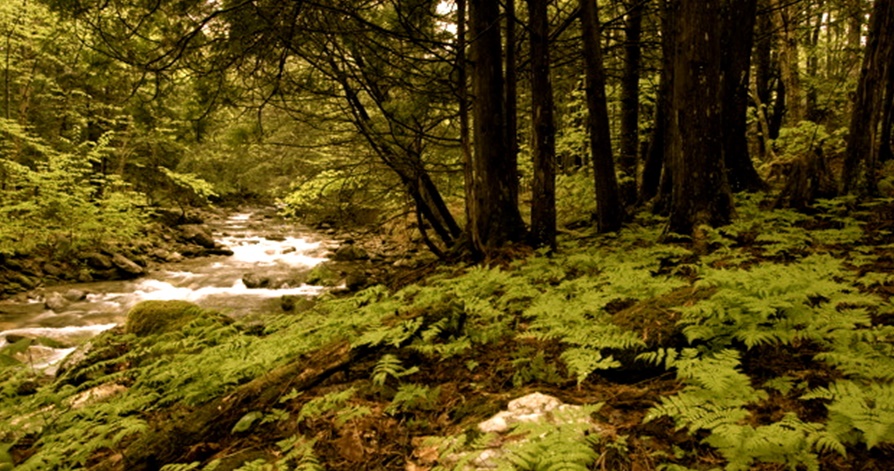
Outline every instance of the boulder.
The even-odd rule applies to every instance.
[[[301,296],[289,295],[285,295],[280,298],[282,311],[294,313],[301,313],[309,310],[317,303],[312,299]]]
[[[69,301],[60,293],[56,292],[51,292],[53,293],[48,294],[44,303],[45,308],[50,309],[57,312],[63,309],[69,305]]]
[[[251,272],[243,275],[242,280],[247,288],[252,289],[268,288],[270,283],[270,278],[256,273]]]
[[[358,291],[362,289],[367,286],[369,278],[365,272],[359,271],[348,273],[345,279],[345,285],[348,290],[352,292]]]
[[[358,247],[352,243],[345,243],[340,246],[333,255],[332,259],[336,261],[349,261],[364,260],[369,258],[367,252],[362,248]]]
[[[39,284],[39,280],[30,277],[22,273],[14,273],[11,277],[11,281],[17,283],[26,289],[32,289]]]
[[[111,260],[114,265],[122,272],[127,275],[134,276],[134,277],[142,275],[144,272],[143,268],[133,261],[120,254],[114,254]]]
[[[62,295],[64,299],[70,302],[74,302],[81,301],[85,300],[87,296],[87,292],[82,290],[76,289],[70,289],[63,293]]]
[[[57,262],[47,262],[42,267],[44,272],[48,275],[54,277],[59,277],[63,275],[67,271],[65,266]]]
[[[209,229],[204,226],[196,224],[187,224],[178,227],[179,233],[179,237],[182,241],[195,244],[205,248],[214,249],[216,244]]]
[[[214,255],[231,256],[235,253],[231,249],[225,246],[219,245],[206,251],[210,255]]]
[[[314,267],[308,274],[306,283],[310,285],[333,287],[338,285],[342,279],[342,275],[329,264],[331,263],[323,263]]]
[[[195,304],[186,301],[174,300],[165,301],[147,300],[137,304],[128,312],[125,327],[125,331],[141,337],[177,330],[194,320],[204,315],[205,311]]]
[[[165,262],[175,262],[180,261],[184,258],[182,255],[176,252],[172,252],[162,248],[157,248],[148,253],[152,258],[158,261]]]
[[[107,256],[103,254],[96,252],[91,252],[83,255],[83,258],[89,267],[99,270],[105,270],[113,268],[113,263],[111,259]]]

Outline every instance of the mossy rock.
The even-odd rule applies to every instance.
[[[125,327],[126,333],[132,333],[141,337],[173,331],[181,328],[190,322],[205,315],[205,311],[197,305],[186,301],[176,300],[161,301],[155,300],[141,301],[129,311]]]
[[[306,283],[312,285],[331,287],[336,286],[341,282],[343,278],[341,274],[328,263],[322,263],[313,268],[308,274]]]

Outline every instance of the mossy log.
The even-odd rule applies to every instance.
[[[262,410],[275,405],[283,395],[293,390],[302,391],[316,386],[327,378],[368,354],[369,350],[351,348],[347,342],[338,342],[280,367],[239,387],[230,394],[216,399],[194,410],[168,413],[154,419],[150,429],[126,448],[123,459],[102,468],[106,469],[143,470],[158,469],[166,464],[181,462],[201,461],[208,458],[197,451],[199,444],[219,441],[227,436],[238,421],[248,412]]]

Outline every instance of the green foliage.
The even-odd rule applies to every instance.
[[[458,460],[447,468],[437,466],[434,470],[461,470],[483,459],[488,463],[488,467],[500,470],[550,471],[555,470],[582,471],[589,470],[596,463],[600,456],[597,449],[601,438],[598,433],[593,433],[591,416],[601,408],[601,403],[556,411],[551,421],[522,422],[514,426],[510,434],[515,439],[503,445],[502,454],[494,454],[491,448],[495,438],[492,434],[482,435],[468,443],[467,437],[463,436],[440,442],[442,462],[451,460],[443,458],[461,456]],[[464,447],[473,451],[464,451]]]
[[[211,198],[218,196],[211,184],[198,176],[190,173],[179,173],[171,170],[165,167],[159,167],[159,170],[166,180],[166,197],[172,200],[182,209],[188,206],[200,206],[208,203]]]
[[[704,270],[702,279],[695,285],[715,288],[717,292],[709,299],[678,310],[682,313],[681,324],[690,342],[704,341],[713,348],[726,348],[739,341],[748,348],[770,344],[793,344],[804,340],[826,341],[831,333],[841,330],[850,331],[856,327],[869,325],[869,318],[864,307],[879,304],[878,298],[857,293],[851,286],[838,280],[843,276],[840,262],[832,257],[816,255],[789,265],[764,264],[749,270]]]
[[[303,405],[296,420],[301,421],[307,419],[315,419],[344,407],[345,403],[355,395],[356,391],[354,388],[349,388],[342,391],[336,391],[317,398],[312,399]]]
[[[419,371],[419,367],[404,368],[398,358],[394,355],[390,354],[386,354],[380,358],[373,370],[371,380],[374,385],[379,386],[384,386],[388,380],[389,377],[398,380],[402,378],[413,374]]]
[[[821,399],[830,401],[827,407],[829,414],[827,426],[829,433],[844,444],[865,443],[869,450],[883,443],[894,443],[894,385],[887,383],[871,383],[867,385],[851,381],[837,381],[825,388],[818,388],[803,396],[802,399]],[[839,451],[844,454],[843,445]]]
[[[367,187],[369,183],[367,177],[337,170],[325,170],[298,185],[282,200],[286,207],[286,214],[299,217],[305,220],[313,222],[354,221],[360,220],[364,212],[373,212],[376,207],[369,200]]]
[[[51,149],[36,137],[32,140],[39,144],[45,159],[33,169],[0,156],[0,231],[0,254],[27,254],[39,249],[54,254],[65,254],[107,241],[132,239],[144,225],[146,215],[139,205],[142,199],[116,176],[95,173],[93,165],[103,159],[112,136],[107,134],[95,144],[80,146],[75,153],[59,153]]]
[[[733,350],[724,350],[703,356],[694,349],[686,349],[680,352],[664,351],[641,355],[644,359],[655,362],[663,362],[667,367],[676,369],[678,377],[686,383],[686,387],[676,395],[662,398],[660,404],[652,408],[643,420],[648,421],[665,416],[673,418],[677,426],[694,434],[700,431],[710,432],[704,442],[718,449],[727,461],[726,470],[751,470],[754,461],[785,464],[793,469],[799,466],[818,471],[818,461],[813,448],[840,450],[844,449],[834,436],[824,432],[822,425],[803,423],[795,414],[786,414],[782,420],[768,425],[755,427],[747,422],[752,414],[746,407],[768,398],[767,393],[752,387],[750,378],[739,371],[739,354]]]
[[[780,129],[779,137],[772,143],[782,158],[791,159],[810,154],[818,149],[827,157],[843,155],[846,145],[845,140],[847,128],[840,128],[831,133],[823,125],[808,121],[801,121],[796,127],[787,127]]]
[[[387,414],[410,413],[418,411],[431,411],[437,406],[440,393],[440,388],[436,387],[433,388],[411,383],[401,384],[391,402],[385,410]]]
[[[563,227],[576,224],[586,223],[591,220],[596,211],[595,187],[592,176],[583,170],[569,174],[560,173],[556,178],[556,207],[557,227]]]

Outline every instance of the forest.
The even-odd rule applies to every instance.
[[[894,1],[880,0],[5,0],[0,12],[0,470],[361,470],[886,470],[894,456]],[[316,268],[282,284],[321,285],[320,293],[285,296],[239,316],[184,299],[155,299],[122,308],[120,324],[75,344],[19,332],[11,302],[51,306],[52,289],[142,276],[185,258],[218,261],[235,253],[218,242],[228,229],[202,227],[203,219],[239,218],[246,208],[268,214],[257,230],[292,225],[341,241]],[[52,373],[34,365],[39,348],[73,350]],[[271,288],[274,274],[242,275],[243,288]]]

